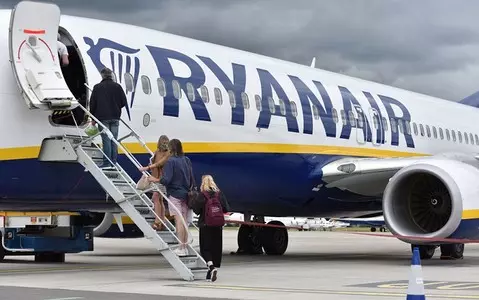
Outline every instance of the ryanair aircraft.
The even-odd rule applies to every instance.
[[[246,221],[256,222],[259,226],[241,225],[238,238],[240,252],[251,253],[284,254],[288,245],[288,233],[280,221],[272,220],[264,227],[264,216],[331,217],[357,217],[383,214],[388,229],[404,242],[420,246],[422,258],[431,258],[439,246],[443,257],[463,258],[464,243],[448,243],[446,239],[479,239],[479,125],[479,110],[474,107],[318,69],[260,55],[131,25],[63,15],[55,5],[43,4],[44,11],[38,12],[32,2],[20,2],[15,11],[0,11],[0,123],[0,211],[53,211],[90,212],[98,226],[97,235],[107,234],[112,224],[112,213],[119,213],[118,204],[105,197],[105,192],[98,183],[80,164],[43,161],[43,141],[51,136],[78,135],[88,123],[88,118],[78,104],[88,107],[90,92],[88,88],[101,80],[99,71],[106,66],[114,71],[116,81],[122,85],[127,95],[128,105],[123,112],[123,120],[143,138],[154,151],[159,135],[180,139],[192,163],[197,183],[203,174],[211,174],[230,201],[233,212],[244,213]],[[122,144],[145,166],[150,156],[140,146],[125,139]],[[59,62],[57,38],[68,48],[69,64],[65,66]],[[142,174],[133,166],[125,164],[124,169],[137,181]],[[137,235],[139,230],[133,225],[121,235],[125,237]],[[122,123],[119,134],[127,131]],[[121,154],[119,164],[127,159]]]

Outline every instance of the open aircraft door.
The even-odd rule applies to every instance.
[[[9,31],[9,57],[15,77],[24,98],[30,109],[37,108],[45,110],[64,109],[73,109],[79,104],[69,89],[63,77],[58,56],[57,45],[57,36],[61,13],[59,7],[53,4],[22,1],[12,10]]]

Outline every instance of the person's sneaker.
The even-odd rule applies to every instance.
[[[206,276],[206,280],[210,280],[211,278],[211,271],[212,273],[211,269],[208,269]]]
[[[174,250],[174,253],[178,256],[187,256],[187,254],[186,249],[180,249],[178,248]]]
[[[217,270],[218,269],[214,268],[213,269],[211,272],[211,281],[214,282],[217,280]]]
[[[213,270],[214,268],[214,264],[213,266],[212,262],[208,262],[207,265],[208,265],[208,269],[206,277],[207,280],[211,280],[212,269]]]

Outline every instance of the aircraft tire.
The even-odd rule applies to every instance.
[[[411,244],[411,251],[413,251],[415,247],[417,247],[419,248],[420,258],[423,260],[431,259],[434,255],[436,247],[435,245],[415,245]]]
[[[40,262],[59,263],[64,263],[65,261],[65,253],[36,253],[35,256],[35,262]]]
[[[263,254],[261,239],[261,228],[248,225],[241,225],[238,231],[237,240],[238,246],[238,250],[235,254]]]
[[[446,260],[448,260],[463,259],[464,247],[465,249],[464,244],[455,243],[453,244],[443,244],[440,246],[441,250],[441,259]]]
[[[372,232],[376,232],[376,228],[375,227],[371,227],[370,230]]]
[[[264,250],[267,255],[283,255],[287,249],[288,245],[288,232],[286,228],[268,227],[264,227],[262,231],[262,237],[261,237],[263,245]],[[271,225],[286,226],[282,222],[278,221],[272,221],[266,224]]]

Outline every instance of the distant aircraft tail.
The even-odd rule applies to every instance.
[[[459,103],[471,106],[478,108],[479,108],[479,91],[459,101]]]

